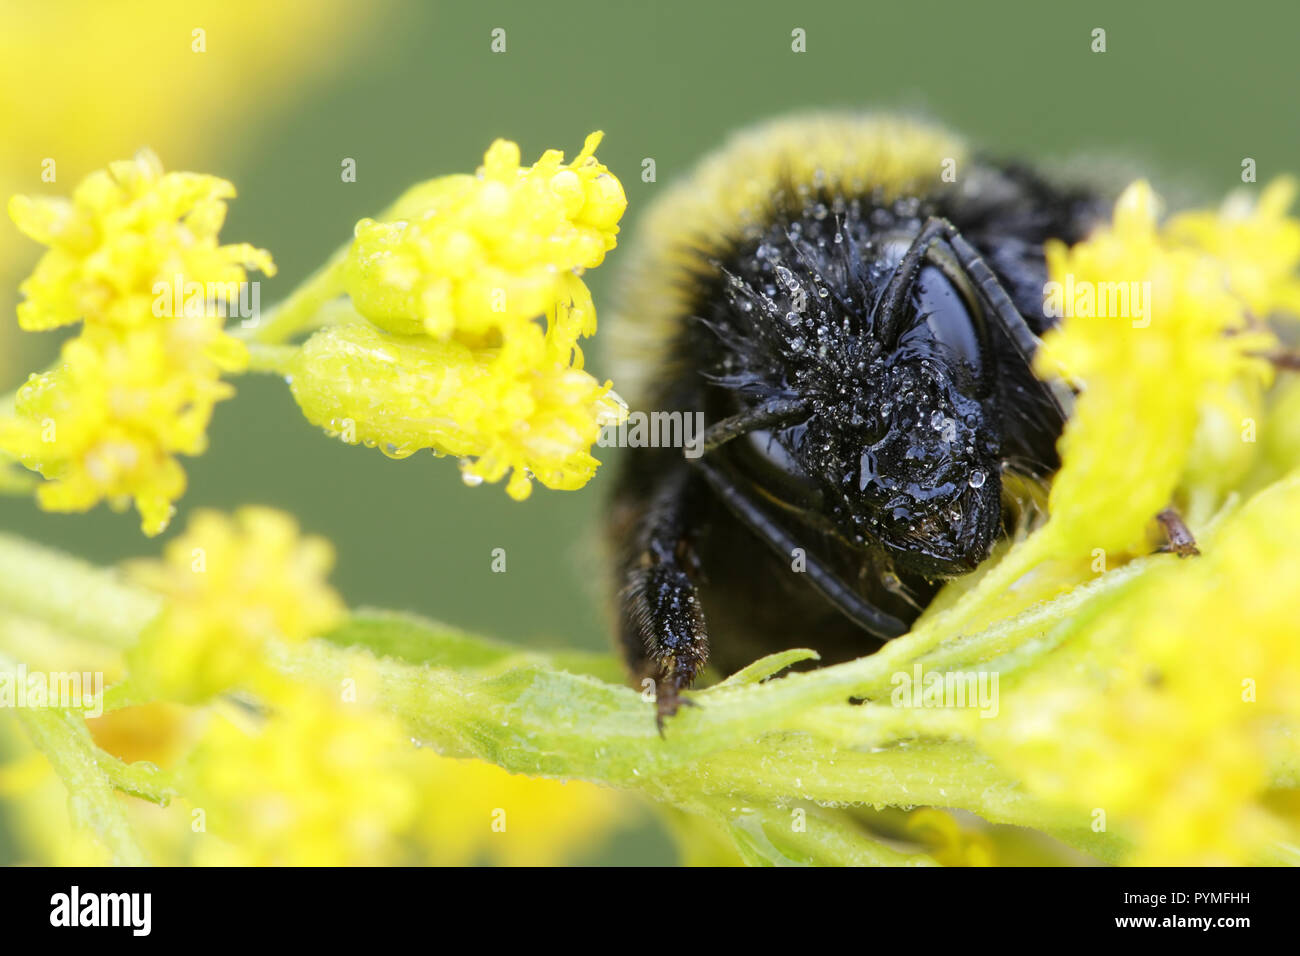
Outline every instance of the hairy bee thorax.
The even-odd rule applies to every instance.
[[[895,198],[928,195],[950,188],[940,180],[941,163],[950,162],[964,169],[968,151],[961,140],[939,127],[902,116],[828,113],[784,118],[741,132],[653,203],[643,219],[621,284],[617,313],[610,324],[614,378],[621,393],[635,408],[654,401],[656,381],[673,358],[673,344],[689,316],[700,314],[701,288],[718,278],[717,263],[732,256],[737,241],[756,244],[782,223],[804,222],[809,236],[829,225],[831,240],[837,213],[846,224],[855,200],[860,219],[876,212],[906,219],[924,215],[920,207],[909,213],[907,202],[896,213],[891,204]]]

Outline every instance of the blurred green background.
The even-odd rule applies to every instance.
[[[472,171],[493,137],[516,139],[528,163],[549,146],[574,154],[590,129],[607,132],[599,156],[620,176],[629,196],[625,241],[654,196],[735,127],[785,111],[826,106],[905,109],[945,122],[987,150],[1059,166],[1107,156],[1149,176],[1159,192],[1214,200],[1239,183],[1242,157],[1257,160],[1260,181],[1300,168],[1294,45],[1300,6],[1282,3],[1092,3],[1073,11],[1042,3],[919,5],[840,2],[655,3],[380,3],[303,7],[303,17],[333,17],[334,30],[312,30],[279,20],[260,39],[267,58],[302,45],[304,79],[267,105],[257,91],[258,72],[235,93],[215,87],[201,93],[178,132],[171,114],[132,113],[140,145],[186,141],[185,166],[226,176],[240,188],[222,237],[270,248],[281,272],[261,285],[263,306],[280,299],[347,237],[355,220],[384,208],[406,185],[438,174]],[[422,455],[400,462],[330,439],[304,422],[281,381],[252,376],[238,382],[238,397],[218,407],[207,455],[185,462],[192,483],[169,535],[184,527],[189,510],[263,502],[295,513],[305,528],[332,539],[340,555],[334,581],[349,603],[408,609],[519,643],[606,648],[605,574],[597,531],[615,455],[588,488],[575,493],[536,492],[525,504],[508,500],[501,486],[464,487],[453,463]],[[103,562],[159,551],[160,543],[141,537],[136,514],[45,515],[28,500],[0,499],[0,527]],[[7,389],[54,354],[56,335],[0,335]],[[76,180],[62,175],[55,188],[39,183],[42,140],[34,134],[26,153],[5,153],[4,183],[26,193],[66,192]],[[673,853],[652,829],[627,835],[600,858],[602,862],[671,862]],[[0,304],[11,318],[17,283],[39,253],[34,243],[6,241]],[[599,307],[609,303],[627,241],[588,279]],[[246,43],[242,36],[211,35],[201,69]],[[69,64],[65,84],[108,81]],[[491,551],[501,546],[508,553],[508,573],[490,573]],[[604,371],[599,334],[586,364],[599,377]],[[340,182],[340,161],[356,159],[358,182]],[[1106,29],[1107,53],[1091,53],[1091,30]],[[490,31],[505,28],[507,52],[490,52]],[[644,157],[656,160],[658,183],[640,181]],[[807,31],[807,53],[791,52],[791,30]],[[157,70],[157,84],[184,82],[169,70]],[[54,4],[75,19],[79,4]],[[88,169],[120,156],[92,156]],[[241,119],[241,104],[259,119]]]

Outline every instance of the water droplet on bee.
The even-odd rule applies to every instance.
[[[978,489],[984,485],[987,477],[984,471],[980,469],[973,470],[968,479],[968,483],[971,488]]]

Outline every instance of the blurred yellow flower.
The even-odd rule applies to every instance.
[[[181,777],[188,804],[201,811],[205,829],[196,847],[196,862],[205,865],[376,865],[403,861],[404,836],[414,821],[420,797],[408,763],[418,754],[392,719],[330,698],[321,692],[294,685],[283,686],[271,714],[263,720],[231,710],[216,716]]]
[[[418,778],[425,803],[416,826],[430,861],[449,866],[489,862],[511,866],[545,866],[574,861],[601,843],[611,829],[627,819],[630,807],[619,793],[581,781],[564,782],[512,774],[490,763],[424,754]]]
[[[1063,465],[1051,488],[1049,522],[1041,533],[1056,555],[1094,555],[1086,581],[1095,579],[1097,553],[1137,551],[1151,516],[1180,496],[1199,505],[1201,558],[1155,563],[1137,578],[1085,604],[1079,614],[1052,624],[1062,642],[1042,663],[1007,681],[1000,720],[972,722],[977,740],[1036,795],[1076,810],[1079,829],[1113,830],[1134,844],[1124,862],[1171,865],[1260,862],[1275,842],[1294,842],[1300,828],[1269,805],[1274,788],[1288,785],[1275,768],[1296,766],[1299,755],[1292,730],[1300,719],[1300,645],[1296,644],[1291,582],[1300,579],[1300,482],[1294,444],[1265,404],[1274,369],[1263,356],[1281,347],[1275,328],[1262,320],[1297,316],[1300,223],[1285,214],[1295,190],[1285,182],[1266,188],[1254,207],[1236,202],[1219,212],[1188,212],[1161,226],[1155,196],[1144,182],[1129,187],[1116,205],[1114,222],[1070,249],[1056,242],[1046,248],[1051,279],[1080,296],[1093,292],[1091,308],[1067,301],[1064,322],[1046,337],[1038,368],[1075,380],[1083,388],[1061,443]],[[1292,474],[1206,524],[1257,463]],[[1102,300],[1119,287],[1142,306],[1120,313],[1100,311]],[[1253,430],[1266,421],[1272,461],[1263,460]]]
[[[906,833],[926,845],[929,855],[943,866],[988,867],[996,865],[997,860],[995,844],[982,830],[969,826],[963,826],[952,813],[936,808],[921,808],[909,813],[906,823]]]
[[[322,537],[302,537],[292,517],[267,508],[248,507],[238,510],[233,520],[215,511],[197,511],[185,533],[168,543],[161,562],[137,562],[129,568],[134,579],[165,596],[165,609],[128,654],[131,680],[146,694],[184,702],[202,701],[257,674],[264,664],[263,649],[268,641],[298,642],[327,630],[341,620],[346,608],[326,579],[334,560],[333,548]]]
[[[10,214],[26,233],[51,247],[23,287],[28,299],[19,306],[20,323],[28,329],[47,329],[85,319],[81,335],[65,344],[53,370],[32,376],[15,397],[14,416],[0,419],[0,448],[46,479],[36,490],[39,504],[50,511],[85,511],[105,499],[118,509],[134,498],[146,535],[164,530],[187,481],[175,454],[198,455],[206,448],[206,431],[215,403],[234,394],[220,374],[243,369],[248,362],[245,345],[222,331],[224,315],[246,281],[245,266],[275,271],[268,253],[247,245],[219,246],[217,237],[233,187],[222,179],[189,173],[163,173],[157,158],[145,150],[135,160],[111,164],[109,172],[94,173],[76,189],[73,200],[13,198]]]
[[[461,865],[490,861],[508,865],[548,865],[572,860],[596,844],[627,814],[620,795],[582,782],[564,783],[518,776],[481,761],[451,759],[415,747],[395,719],[299,685],[284,685],[277,691],[271,713],[264,719],[233,711],[215,718],[181,776],[188,804],[204,813],[209,831],[198,838],[195,862],[218,865],[372,865],[426,863]]]
[[[123,0],[110,6],[86,0],[50,0],[39,4],[7,4],[0,16],[0,115],[4,116],[6,135],[0,143],[0,196],[27,189],[42,178],[44,160],[56,160],[58,176],[80,177],[109,155],[129,154],[148,140],[185,163],[210,153],[213,138],[194,136],[193,118],[200,115],[217,130],[237,119],[246,132],[323,73],[339,69],[362,48],[362,36],[382,22],[388,4],[374,4],[372,15],[359,19],[342,0],[288,0],[269,6],[256,0],[194,0],[181,6],[167,0]],[[221,149],[243,149],[252,137],[224,137]],[[11,233],[0,229],[0,264],[9,257]]]
[[[143,761],[165,768],[171,768],[192,748],[202,727],[202,712],[173,702],[158,700],[117,709],[87,720],[87,726],[96,745],[108,753],[128,763]]]
[[[370,4],[363,18],[342,0],[284,0],[270,6],[260,0],[191,0],[181,6],[169,0],[121,0],[110,5],[86,0],[46,0],[38,4],[0,4],[0,109],[5,135],[0,138],[0,196],[58,189],[61,182],[74,182],[102,164],[106,157],[129,155],[148,142],[176,164],[235,162],[258,142],[258,130],[325,75],[345,70],[350,59],[363,52],[392,7],[386,0]],[[12,307],[11,283],[35,261],[16,229],[0,226],[0,311]],[[11,322],[0,322],[0,377],[16,372]],[[237,122],[241,136],[195,136],[196,116],[211,130],[231,129]]]
[[[1218,210],[1193,211],[1174,216],[1165,230],[1171,239],[1202,249],[1227,264],[1227,288],[1243,300],[1256,318],[1266,318],[1276,312],[1300,317],[1300,222],[1288,215],[1297,193],[1297,181],[1290,177],[1280,177],[1266,186],[1254,202],[1244,190],[1229,197]]]

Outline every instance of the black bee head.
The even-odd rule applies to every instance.
[[[981,308],[967,278],[954,264],[936,256],[917,268],[889,316],[878,308],[914,233],[895,231],[860,243],[845,229],[842,238],[817,245],[794,236],[768,243],[768,259],[749,282],[731,276],[727,292],[734,314],[748,322],[749,334],[732,339],[729,354],[741,358],[715,379],[741,394],[782,394],[804,405],[797,422],[752,432],[741,445],[742,466],[770,497],[831,527],[837,536],[857,547],[883,549],[898,569],[931,578],[954,577],[973,569],[989,552],[1001,524],[1000,420],[992,383],[996,371]]]
[[[957,576],[970,570],[986,557],[1001,526],[1000,420],[990,386],[991,361],[981,312],[962,276],[931,264],[920,269],[900,316],[891,324],[876,316],[875,359],[846,402],[830,407],[822,422],[826,444],[839,448],[839,505],[831,510],[854,538],[882,546],[899,569],[933,578]]]
[[[999,439],[996,419],[979,399],[963,393],[954,380],[950,355],[930,341],[919,339],[892,353],[866,403],[848,413],[848,425],[843,424],[844,408],[826,416],[827,443],[839,446],[842,469],[837,506],[831,509],[854,538],[882,546],[900,569],[932,577],[950,577],[973,569],[987,554],[1001,525]],[[865,420],[862,426],[852,425],[854,417]]]

